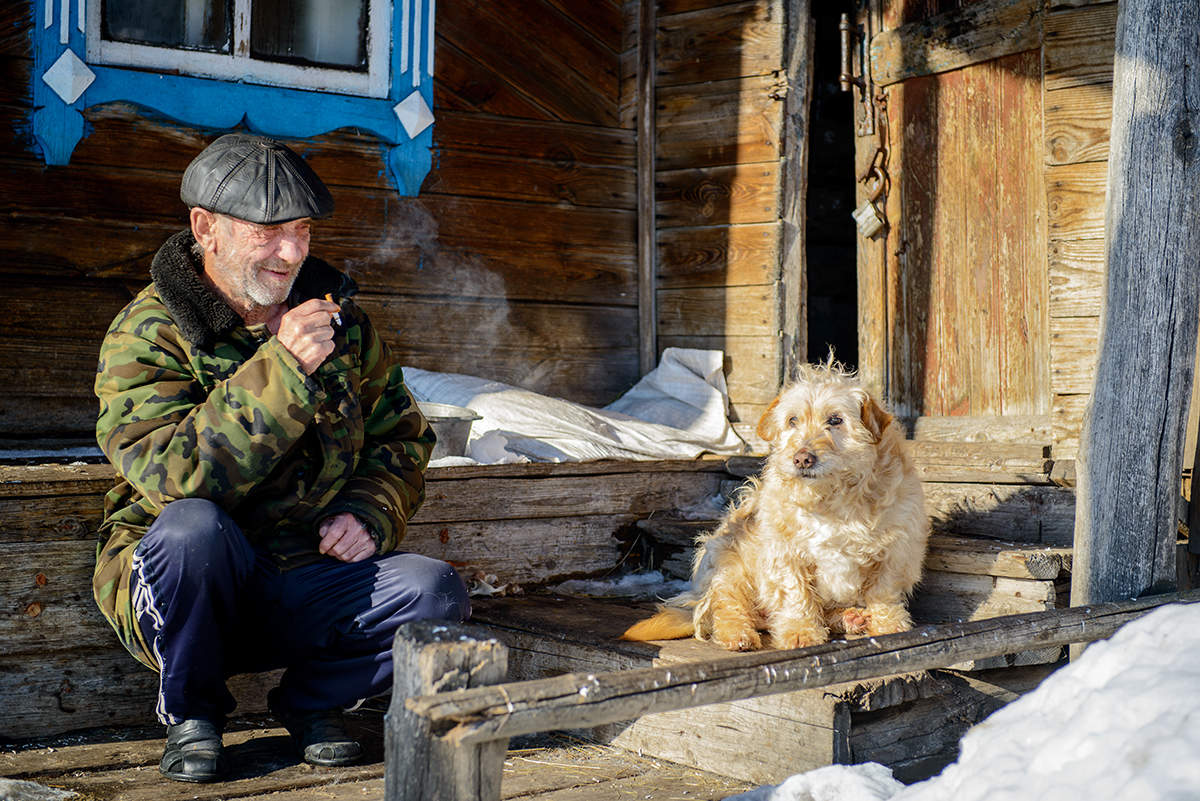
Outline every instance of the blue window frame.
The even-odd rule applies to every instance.
[[[304,4],[282,4],[275,0],[151,0],[120,0],[106,11],[101,0],[35,0],[32,132],[47,164],[67,164],[75,147],[86,133],[82,109],[110,102],[135,103],[192,126],[222,130],[243,124],[261,134],[304,139],[346,126],[368,131],[380,138],[391,181],[401,194],[415,195],[431,166],[434,0],[311,0]],[[341,26],[343,47],[329,48],[327,36],[304,35],[306,31],[328,32],[331,25]],[[279,12],[299,5],[326,17],[296,21]],[[147,20],[145,9],[171,8],[174,17]]]

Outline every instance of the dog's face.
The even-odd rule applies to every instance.
[[[868,472],[874,463],[876,447],[893,418],[875,402],[853,377],[834,368],[823,367],[804,370],[799,381],[787,387],[772,403],[760,421],[757,432],[771,447],[768,464],[783,475],[812,481]]]

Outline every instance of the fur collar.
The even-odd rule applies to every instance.
[[[190,231],[186,229],[171,236],[156,253],[151,266],[150,273],[157,293],[185,338],[197,347],[208,350],[217,339],[243,324],[240,317],[201,277],[202,261],[193,251],[194,238]],[[288,299],[288,306],[294,306],[308,299],[331,293],[338,299],[350,297],[357,292],[357,286],[353,280],[320,259],[310,256],[303,264]]]

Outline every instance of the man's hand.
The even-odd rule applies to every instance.
[[[361,561],[375,554],[376,546],[364,524],[353,513],[343,512],[324,519],[319,526],[320,543],[319,548],[320,553],[327,554],[345,562],[356,562]]]
[[[332,319],[339,309],[337,305],[326,300],[313,298],[282,314],[277,334],[279,341],[300,363],[302,369],[306,375],[311,375],[334,350]]]

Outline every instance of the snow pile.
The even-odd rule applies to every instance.
[[[565,581],[552,588],[552,592],[565,595],[591,597],[635,599],[665,599],[686,590],[690,585],[687,581],[666,578],[659,570],[626,574],[612,579],[574,579]]]
[[[1036,690],[1001,709],[970,730],[962,739],[960,757],[937,777],[909,786],[885,783],[891,772],[877,764],[822,769],[795,776],[782,784],[733,797],[729,801],[868,801],[1027,801],[1031,799],[1136,799],[1140,801],[1181,801],[1200,798],[1200,620],[1200,604],[1164,606],[1123,627],[1111,639],[1091,645],[1080,659],[1054,673]]]

